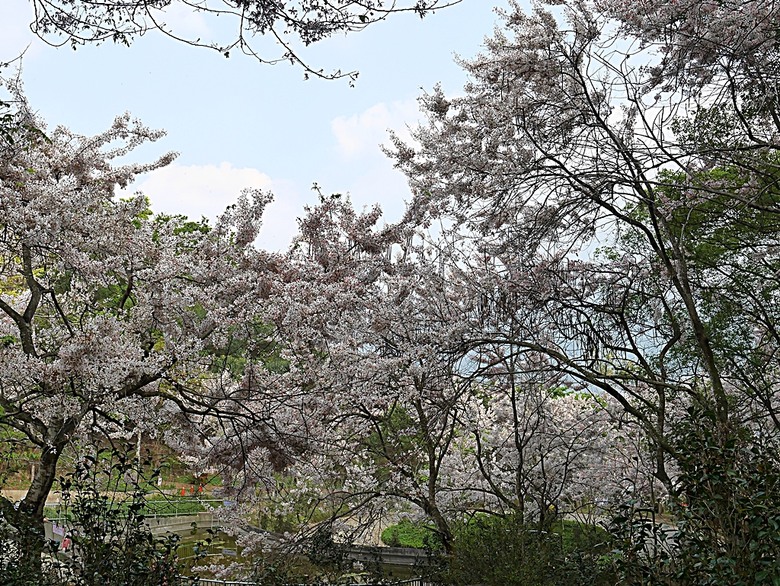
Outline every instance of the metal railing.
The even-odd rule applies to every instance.
[[[200,512],[211,512],[223,506],[224,501],[220,499],[206,499],[190,498],[172,497],[168,500],[149,500],[143,511],[144,518],[155,518],[187,516],[192,516],[196,515]],[[57,522],[67,520],[66,514],[62,514],[67,510],[66,506],[60,504],[58,505],[47,506],[46,517],[48,521]],[[191,511],[193,502],[204,507],[204,511]],[[158,511],[154,503],[160,503],[159,508],[163,511]]]

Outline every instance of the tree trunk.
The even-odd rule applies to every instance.
[[[425,507],[427,515],[434,523],[436,527],[436,531],[440,538],[446,554],[451,555],[453,551],[453,536],[449,524],[441,513],[436,505],[431,503],[429,506]]]
[[[10,523],[18,533],[18,542],[20,550],[18,561],[19,584],[43,584],[42,565],[42,556],[46,547],[44,525],[44,509],[50,491],[56,477],[58,461],[65,444],[61,442],[44,449],[40,457],[36,474],[25,497],[20,502],[17,510],[7,517]]]

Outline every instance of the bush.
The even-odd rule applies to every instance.
[[[671,511],[676,517],[676,527],[660,527],[630,510],[616,519],[614,531],[621,541],[618,567],[624,584],[657,584],[667,586],[780,586],[780,447],[773,438],[733,426],[729,428],[720,423],[711,412],[692,409],[684,424],[676,429],[672,438],[679,454],[678,499]]]
[[[563,522],[557,531],[544,532],[523,524],[514,518],[481,516],[463,524],[455,529],[454,550],[438,579],[442,582],[459,586],[478,584],[488,586],[612,586],[618,581],[608,564],[602,563],[602,556],[610,550],[609,535],[601,529],[572,522]]]
[[[572,520],[563,519],[554,523],[551,529],[556,534],[560,536],[563,550],[566,554],[585,551],[605,551],[613,539],[609,532],[600,526],[582,523]]]
[[[22,549],[29,539],[24,531],[12,530],[0,520],[0,575],[3,579],[2,584],[25,585],[68,584],[72,586],[103,586],[117,584],[125,586],[174,586],[178,583],[179,566],[176,554],[179,537],[172,535],[161,538],[155,537],[145,522],[144,512],[146,503],[142,480],[133,468],[133,460],[115,452],[83,458],[73,472],[60,479],[62,492],[65,534],[68,544],[68,556],[61,556],[59,542],[51,541],[44,546],[44,563],[38,568],[24,567],[17,562],[23,554]],[[113,501],[119,483],[130,486],[132,490],[119,502]]]

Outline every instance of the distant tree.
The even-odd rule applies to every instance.
[[[606,447],[619,443],[605,402],[565,387],[566,378],[548,360],[518,355],[505,343],[474,345],[473,338],[483,332],[473,320],[482,300],[465,281],[474,275],[448,263],[452,254],[403,224],[379,227],[379,208],[357,214],[345,198],[331,196],[309,211],[300,221],[300,232],[272,289],[266,315],[286,366],[280,371],[264,369],[260,363],[246,370],[242,384],[254,400],[253,411],[272,413],[279,443],[272,447],[250,429],[222,437],[209,459],[232,469],[228,482],[247,503],[256,498],[265,529],[321,535],[314,528],[325,527],[347,541],[385,511],[407,510],[429,520],[446,552],[458,546],[451,526],[477,511],[510,516],[547,531],[556,518],[584,506],[593,511],[594,500],[637,487],[621,482],[629,470]],[[613,481],[613,460],[618,461],[620,480]],[[264,547],[263,539],[246,539],[246,543]],[[244,515],[259,514],[247,505]]]
[[[462,424],[471,434],[468,464],[478,469],[483,480],[480,486],[482,494],[493,496],[487,509],[500,514],[511,514],[520,523],[547,531],[558,518],[597,511],[597,504],[616,491],[615,483],[607,480],[604,467],[612,459],[618,442],[607,401],[595,399],[587,393],[577,392],[560,384],[561,375],[551,370],[544,360],[527,356],[521,362],[516,355],[504,362],[498,355],[490,357],[489,371],[483,373],[483,386],[477,386],[470,406],[471,420]]]
[[[191,45],[213,49],[228,57],[232,51],[239,51],[265,63],[285,61],[302,66],[307,73],[323,77],[356,77],[357,73],[328,72],[313,69],[301,56],[301,48],[335,35],[358,31],[395,13],[412,12],[422,17],[440,8],[455,4],[461,0],[411,0],[399,4],[396,0],[341,0],[334,2],[315,0],[219,0],[202,1],[184,0],[122,0],[118,2],[87,0],[30,0],[35,12],[31,30],[48,43],[78,45],[111,41],[128,45],[136,38],[150,31],[158,31],[175,40]],[[188,35],[178,27],[172,15],[183,13],[205,17],[222,17],[215,24],[229,23],[233,28],[226,38],[205,39]],[[281,49],[266,49],[262,42],[266,36]]]

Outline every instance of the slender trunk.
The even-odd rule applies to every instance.
[[[40,456],[35,476],[26,495],[19,504],[18,509],[9,520],[18,532],[18,541],[20,549],[19,564],[18,568],[20,576],[30,581],[21,583],[39,584],[43,583],[42,572],[42,556],[46,547],[44,527],[44,510],[49,493],[56,478],[58,460],[65,446],[65,442],[59,442],[44,449]]]

